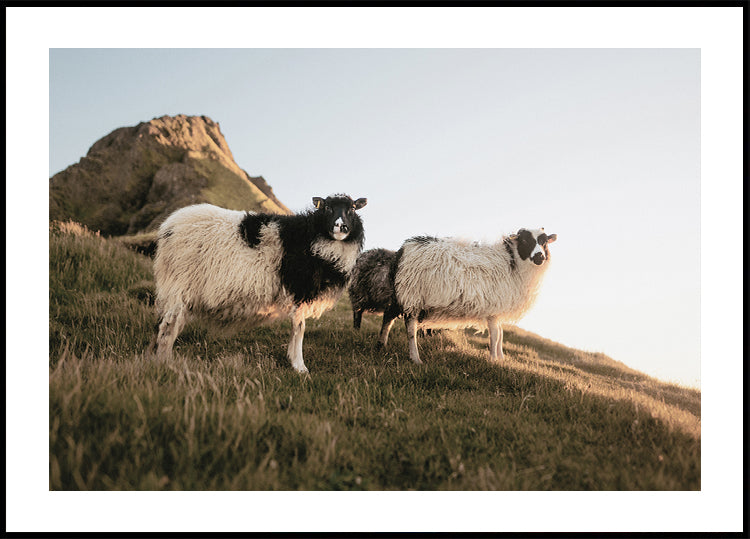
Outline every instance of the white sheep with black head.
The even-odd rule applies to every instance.
[[[556,234],[547,234],[542,229],[523,229],[494,243],[486,244],[455,239],[420,236],[406,240],[396,255],[392,280],[398,307],[404,315],[411,359],[416,363],[421,363],[416,340],[417,328],[456,328],[467,327],[488,328],[490,336],[490,360],[497,361],[503,358],[502,343],[502,323],[518,322],[535,302],[543,276],[548,268],[550,259],[549,244],[557,239]]]
[[[364,243],[364,232],[361,219],[355,212],[366,205],[367,199],[338,194],[325,198],[313,197],[315,209],[295,215],[279,215],[228,210],[208,204],[200,204],[180,209],[168,217],[159,229],[154,266],[156,286],[156,303],[159,319],[151,349],[160,358],[170,358],[174,342],[188,320],[195,316],[228,327],[252,327],[290,316],[293,328],[287,354],[294,370],[308,372],[301,353],[306,318],[316,318],[333,306],[345,289]]]

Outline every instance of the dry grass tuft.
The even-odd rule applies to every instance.
[[[49,226],[50,232],[56,232],[66,234],[71,234],[76,236],[93,237],[100,237],[100,231],[91,231],[86,226],[72,220],[67,221],[51,221]]]

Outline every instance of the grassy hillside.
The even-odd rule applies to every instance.
[[[469,332],[446,332],[420,341],[424,366],[410,363],[402,323],[395,326],[387,353],[373,349],[380,320],[366,315],[360,332],[352,330],[348,299],[344,298],[322,319],[308,322],[304,345],[305,361],[312,375],[303,377],[286,366],[284,356],[290,328],[288,322],[250,330],[234,336],[215,336],[199,326],[189,327],[177,341],[175,360],[165,363],[144,359],[141,355],[151,336],[156,319],[149,301],[152,285],[151,260],[118,244],[71,225],[50,228],[50,490],[118,489],[376,489],[689,490],[700,490],[700,392],[658,382],[602,355],[573,350],[519,329],[506,330],[506,361],[501,365],[488,363],[487,337]]]

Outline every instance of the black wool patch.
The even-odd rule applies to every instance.
[[[333,262],[314,255],[311,251],[312,244],[319,239],[329,240],[325,215],[319,211],[296,215],[279,217],[280,235],[283,250],[280,271],[280,279],[286,290],[293,295],[296,305],[314,300],[324,291],[334,288],[342,288],[348,283],[349,275],[339,270]],[[360,223],[357,236],[354,228],[345,242],[359,241],[360,250],[364,241],[364,234]]]
[[[315,256],[296,253],[284,253],[281,264],[281,280],[286,289],[293,295],[296,305],[312,301],[325,291],[334,288],[342,288],[347,284],[348,276],[336,268],[333,263]]]
[[[515,253],[514,254],[510,239],[506,239],[503,241],[504,247],[510,258],[509,265],[512,271],[516,269]]]
[[[265,214],[259,214],[247,213],[240,223],[239,228],[240,235],[247,245],[252,248],[257,246],[260,242],[260,233],[261,227],[274,220],[276,216]]]
[[[408,239],[405,242],[421,244],[424,245],[440,241],[437,237],[425,235],[421,235],[419,236],[415,236]]]

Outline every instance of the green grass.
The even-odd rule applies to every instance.
[[[148,300],[152,284],[151,261],[116,242],[82,232],[50,228],[50,490],[361,490],[474,490],[497,489],[564,490],[700,490],[700,392],[656,381],[603,355],[576,351],[514,327],[506,330],[506,361],[500,365],[488,362],[487,335],[450,331],[419,340],[424,366],[409,362],[403,323],[395,325],[387,352],[374,349],[380,319],[365,315],[361,331],[353,331],[347,298],[319,320],[309,320],[303,346],[310,376],[300,375],[289,368],[284,357],[290,329],[288,321],[224,337],[199,326],[189,326],[177,341],[174,360],[161,363],[142,357],[157,320]]]

